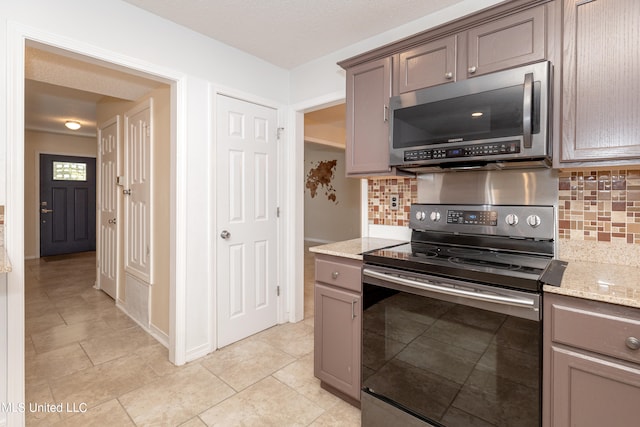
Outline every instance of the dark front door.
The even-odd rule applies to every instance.
[[[96,177],[95,158],[40,154],[40,253],[41,257],[69,253],[95,250],[96,238],[95,230],[96,212]]]

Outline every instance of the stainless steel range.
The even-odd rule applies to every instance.
[[[554,257],[555,211],[554,205],[454,204],[429,203],[412,205],[411,210],[412,239],[409,243],[364,254],[363,291],[362,421],[365,426],[411,425],[458,426],[540,426],[542,299],[540,278]]]

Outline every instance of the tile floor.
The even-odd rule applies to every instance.
[[[313,258],[305,245],[305,321],[276,326],[183,366],[177,367],[168,362],[168,351],[122,313],[105,294],[92,288],[95,276],[95,253],[26,261],[26,378],[27,426],[235,426],[360,426],[360,411],[321,389],[313,373]],[[56,405],[63,404],[61,412],[54,412]]]

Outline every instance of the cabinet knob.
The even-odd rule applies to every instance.
[[[334,271],[333,273],[332,271],[332,277],[334,280],[338,278],[339,274],[339,272],[338,271]]]
[[[447,72],[446,74],[445,72],[445,77],[447,80],[451,80],[453,77],[453,73],[451,72]]]
[[[473,74],[476,73],[477,69],[477,67],[475,66],[471,66],[470,68],[469,66],[468,72],[469,74]]]
[[[625,341],[626,346],[630,349],[632,350],[636,350],[640,349],[640,339],[632,336],[628,337]]]

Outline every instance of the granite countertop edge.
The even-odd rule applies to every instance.
[[[381,238],[364,237],[349,240],[309,247],[309,251],[313,253],[340,257],[358,260],[363,260],[363,253],[374,250],[397,245],[407,243],[406,241],[400,240]]]
[[[542,287],[544,292],[615,304],[630,307],[640,308],[640,267],[573,260],[567,260],[567,265],[560,286],[553,286],[546,284]]]
[[[542,287],[544,292],[615,304],[630,307],[640,308],[640,267],[566,259],[567,265],[560,286],[554,286],[546,284]],[[390,239],[366,237],[309,247],[309,251],[313,253],[328,255],[358,260],[362,260],[365,252],[406,243],[406,241]]]

